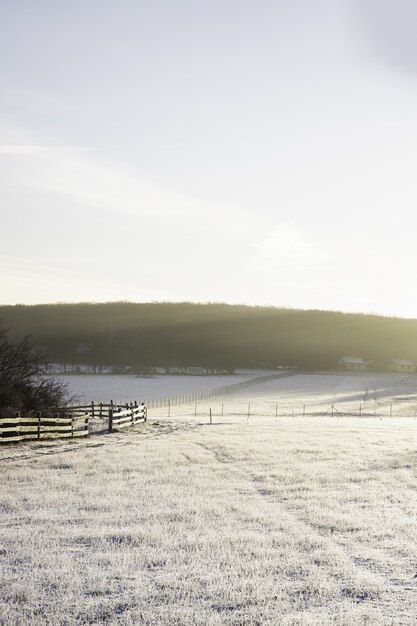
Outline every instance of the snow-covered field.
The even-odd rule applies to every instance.
[[[132,375],[75,375],[59,376],[69,387],[71,395],[77,395],[80,401],[98,401],[107,402],[111,400],[125,402],[166,397],[195,392],[205,389],[234,384],[256,377],[273,373],[269,370],[242,370],[233,375],[209,376],[163,375],[158,375],[148,378],[140,378]]]
[[[118,626],[401,626],[416,625],[417,605],[417,420],[399,415],[415,400],[417,386],[414,377],[323,375],[294,376],[252,386],[241,396],[224,396],[236,414],[217,418],[208,426],[206,410],[195,417],[191,406],[174,407],[170,420],[164,415],[166,409],[152,409],[149,423],[124,432],[92,437],[86,441],[31,443],[0,448],[2,479],[0,486],[0,624],[10,626],[76,626],[83,624]],[[305,402],[320,410],[333,400],[336,406],[363,401],[366,394],[396,405],[395,420],[377,417],[302,417],[301,411],[275,417],[269,410],[276,398],[292,404]],[[250,400],[254,407],[268,407],[268,412],[247,418],[238,412]]]
[[[237,419],[248,415],[257,416],[318,416],[332,413],[331,405],[333,405],[333,416],[343,415],[360,416],[394,417],[407,416],[414,417],[417,412],[417,375],[331,372],[333,373],[298,374],[252,385],[236,393],[211,398],[197,403],[197,415],[208,416],[210,407],[218,422],[222,416]],[[195,415],[195,403],[170,408],[170,415]],[[151,409],[151,413],[159,414],[157,410]]]
[[[322,415],[334,405],[333,414],[365,416],[375,415],[383,417],[414,416],[417,411],[417,374],[408,375],[385,373],[350,373],[336,372],[309,374],[300,374],[282,371],[282,378],[252,385],[244,390],[239,390],[234,394],[220,395],[198,403],[197,412],[206,415],[211,407],[214,415],[248,415],[248,408],[251,415],[277,416],[296,415]],[[71,394],[77,395],[80,401],[115,401],[128,402],[170,397],[237,383],[273,373],[269,370],[242,370],[231,376],[155,376],[151,378],[138,378],[134,376],[88,375],[62,377],[69,385]],[[170,406],[170,415],[194,415],[196,406],[193,402],[189,405]],[[151,409],[156,415],[160,411]]]

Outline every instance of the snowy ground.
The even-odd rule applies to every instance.
[[[210,407],[218,422],[223,413],[224,417],[239,419],[248,415],[253,416],[302,416],[318,416],[332,413],[332,404],[334,417],[347,415],[356,416],[399,417],[404,416],[415,417],[417,412],[417,375],[354,373],[331,372],[333,373],[301,374],[255,384],[234,394],[213,397],[201,402],[177,406],[169,408],[170,416],[195,415],[197,407],[197,416],[208,416]],[[150,409],[150,414],[160,415],[162,410]],[[167,416],[168,407],[161,413]]]
[[[160,398],[195,392],[205,389],[234,384],[259,376],[267,375],[275,372],[269,370],[239,370],[235,375],[207,376],[166,375],[158,375],[148,378],[140,378],[136,376],[124,375],[74,375],[60,376],[69,386],[71,395],[77,395],[80,402],[98,401],[107,402],[111,400],[118,402],[128,402],[138,400]]]
[[[154,409],[148,423],[125,432],[93,437],[85,441],[20,444],[0,448],[2,479],[0,486],[0,624],[10,626],[76,626],[83,624],[118,626],[411,626],[417,623],[417,423],[414,417],[399,417],[414,402],[417,387],[414,377],[308,375],[255,385],[242,396],[226,397],[236,412],[208,426],[206,411],[194,418],[193,407],[171,407],[174,413],[169,420],[162,409]],[[276,418],[269,412],[248,418],[238,412],[250,398],[254,406],[270,408],[276,397],[293,405],[304,401],[320,410],[337,397],[336,406],[364,401],[364,394],[376,394],[377,400],[392,401],[398,410],[394,419],[375,417],[302,417],[300,412]]]
[[[95,375],[68,376],[63,378],[70,386],[70,392],[78,396],[81,401],[104,401],[127,402],[146,399],[164,398],[237,383],[264,375],[282,373],[282,378],[252,385],[244,390],[240,390],[235,394],[220,395],[203,402],[198,402],[197,413],[206,415],[211,407],[213,414],[221,415],[223,406],[223,415],[247,415],[250,402],[250,415],[275,415],[322,415],[334,405],[333,414],[391,416],[414,416],[417,411],[417,374],[408,375],[385,373],[349,373],[337,372],[308,374],[252,370],[238,371],[234,376],[158,376],[143,379],[132,376]],[[170,415],[194,415],[196,407],[193,403],[189,405],[170,406]]]

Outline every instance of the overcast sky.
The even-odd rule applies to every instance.
[[[0,116],[1,304],[67,301],[164,300],[214,301],[383,313],[417,318],[417,217],[417,9],[414,0],[209,0],[73,0],[68,2],[18,0],[0,4]]]

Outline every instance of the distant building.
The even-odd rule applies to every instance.
[[[396,359],[391,359],[389,366],[389,370],[395,372],[415,372],[416,369],[414,364],[411,360],[407,359],[400,359],[394,358]]]
[[[366,364],[361,357],[349,356],[342,356],[339,361],[339,369],[353,371],[364,371],[366,368]]]

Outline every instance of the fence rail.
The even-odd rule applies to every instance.
[[[18,413],[13,417],[0,418],[0,444],[24,441],[63,438],[88,437],[90,433],[90,427],[92,418],[106,419],[108,433],[147,421],[147,409],[144,403],[116,404],[112,402],[96,404],[93,402],[89,404],[63,407],[53,416],[43,415],[39,413],[35,416],[22,416]]]
[[[123,428],[133,426],[138,423],[144,423],[147,419],[147,408],[143,402],[140,406],[136,402],[132,404],[127,404],[124,406],[116,406],[111,403],[109,410],[109,423],[108,428],[109,432]]]
[[[89,433],[89,422],[90,414],[86,412],[82,412],[75,413],[67,412],[65,413],[58,413],[53,416],[43,416],[40,412],[35,416],[21,416],[17,414],[13,417],[0,418],[0,444],[29,440],[37,440],[59,438],[87,437]]]
[[[138,403],[138,401],[122,403],[118,403],[111,401],[107,403],[100,402],[96,404],[93,400],[91,403],[83,405],[77,404],[66,408],[75,414],[83,412],[88,412],[90,418],[95,419],[107,420],[108,427],[107,428],[108,432],[135,425],[135,424],[147,421],[147,408],[144,402]]]

